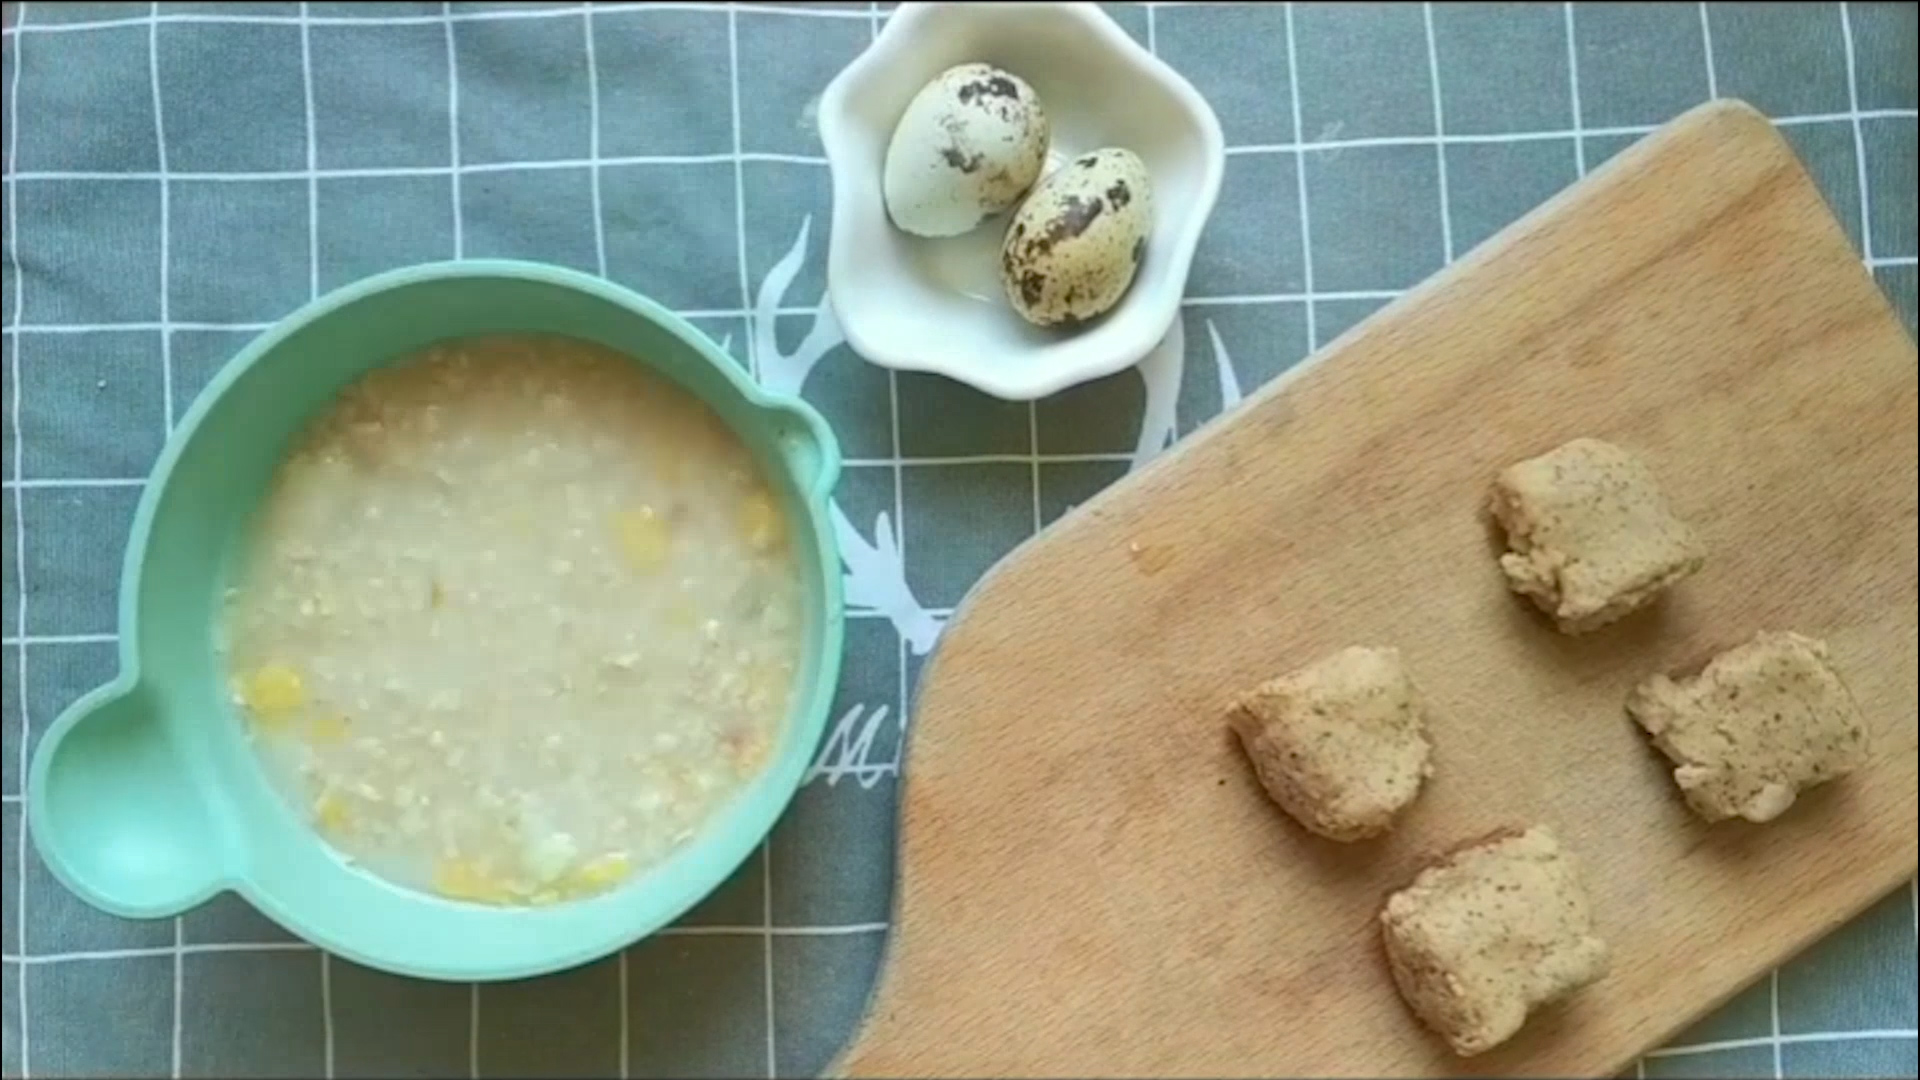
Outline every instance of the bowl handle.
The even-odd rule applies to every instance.
[[[809,503],[823,505],[830,497],[840,473],[840,454],[837,442],[828,424],[811,406],[796,400],[779,402],[769,409],[774,423],[776,445]]]
[[[59,881],[93,906],[127,918],[156,918],[177,915],[212,897],[230,881],[204,787],[194,782],[149,692],[124,679],[87,693],[56,720],[39,744],[30,769],[27,812],[32,837],[45,863]]]

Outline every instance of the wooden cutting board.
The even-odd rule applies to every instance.
[[[845,1076],[1612,1074],[1905,880],[1916,871],[1916,350],[1784,141],[1751,109],[1725,101],[1689,112],[1328,348],[1310,368],[1264,391],[1021,548],[979,584],[949,627],[921,686],[903,787],[896,930],[866,1025],[836,1067]],[[1611,976],[1489,1054],[1459,1064],[1409,1016],[1388,979],[1373,919],[1380,902],[1436,850],[1504,825],[1551,824],[1581,860],[1615,961]],[[1878,751],[1864,774],[1815,792],[1772,826],[1705,825],[1691,818],[1621,702],[1646,673],[1693,664],[1765,626],[1824,636],[1873,725]],[[1585,639],[1562,638],[1504,587],[1484,509],[1488,483],[1502,465],[1587,434],[1640,450],[1712,550],[1706,568],[1659,606]],[[1310,838],[1266,801],[1221,719],[1231,696],[1262,679],[1351,643],[1398,645],[1435,711],[1436,776],[1391,837],[1352,847]]]

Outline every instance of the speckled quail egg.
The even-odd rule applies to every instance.
[[[1031,87],[1017,76],[986,64],[974,63],[949,68],[919,91],[910,102],[893,133],[884,162],[883,186],[885,206],[894,225],[906,232],[925,237],[948,237],[967,233],[987,217],[1010,208],[1038,179],[1047,154],[1049,131],[1047,117]]]
[[[1001,249],[1001,276],[1009,302],[1024,319],[1041,327],[1071,324],[1096,317],[1113,307],[1128,290],[1145,251],[1153,220],[1151,180],[1140,157],[1125,148],[1105,148],[1079,156],[1043,179],[1012,219]]]

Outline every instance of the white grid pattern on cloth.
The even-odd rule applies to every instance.
[[[8,376],[13,390],[9,407],[12,426],[13,491],[12,496],[15,535],[16,617],[15,636],[25,638],[27,609],[26,539],[24,521],[24,487],[19,483],[24,470],[23,395],[20,343],[16,340],[10,359]],[[7,194],[9,269],[15,283],[11,326],[20,324],[24,310],[21,265],[18,242],[19,212],[18,184],[9,177]],[[27,890],[28,848],[23,825],[16,852],[14,910],[17,946],[25,948],[27,929]],[[20,1016],[17,1052],[23,1077],[30,1075],[31,1048],[28,1023],[29,991],[25,964],[16,968],[16,1007]],[[23,66],[18,61],[18,42],[6,102],[8,163],[17,161],[20,125],[19,102]],[[23,696],[28,674],[27,647],[16,646],[16,676],[22,695],[18,774],[24,784],[29,765],[28,717]]]
[[[1887,266],[1912,266],[1916,264],[1915,256],[1895,257],[1879,257],[1874,253],[1872,237],[1872,223],[1865,139],[1861,113],[1857,56],[1850,4],[1845,0],[1838,3],[1846,67],[1849,108],[1851,113],[1861,222],[1862,252],[1869,269]],[[1920,943],[1920,875],[1908,884],[1916,939]],[[1776,973],[1775,1022],[1778,1027]]]
[[[505,8],[454,12],[449,8],[436,15],[310,16],[309,23],[316,26],[363,26],[440,25],[446,22],[491,22],[578,17],[584,14],[588,4],[559,7]],[[604,2],[591,5],[603,14],[639,11],[740,12],[800,17],[863,20],[869,18],[867,11],[841,8],[769,5],[765,4],[685,3],[663,0],[659,2]],[[255,13],[169,12],[156,16],[161,23],[235,25],[296,25],[299,17]],[[156,18],[151,15],[35,24],[28,25],[24,17],[6,32],[22,28],[35,32],[71,32],[148,24]]]
[[[1570,115],[1576,162],[1576,176],[1584,177],[1588,170],[1585,153],[1585,137],[1582,127],[1583,122],[1581,100],[1579,90],[1579,72],[1577,42],[1573,0],[1565,0],[1562,7],[1568,66]]]
[[[449,161],[452,238],[452,255],[454,259],[464,258],[464,215],[462,202],[461,163],[459,132],[459,73],[457,45],[451,3],[443,1],[440,21],[443,26],[447,64]],[[481,987],[477,982],[470,985],[468,993],[468,1058],[469,1076],[475,1080],[480,1077]]]
[[[898,371],[888,370],[887,375],[889,403],[892,499],[893,521],[901,566],[906,566],[909,546],[904,504],[904,463]],[[904,635],[896,635],[897,691],[897,720],[899,732],[893,759],[886,766],[893,776],[898,776],[906,746],[911,707],[908,671],[908,644]],[[868,14],[870,42],[878,38],[883,20],[878,2],[870,2]],[[1029,436],[1033,436],[1036,417],[1029,413]],[[1037,442],[1029,447],[1037,455]]]
[[[1432,2],[1423,2],[1421,6],[1430,83],[1429,90],[1432,99],[1437,183],[1442,231],[1443,263],[1450,264],[1455,258],[1454,231],[1448,185],[1448,165],[1446,149],[1446,129],[1440,79],[1440,68]]]
[[[193,172],[171,172],[167,178],[179,181],[242,183],[274,180],[399,178],[549,170],[586,170],[596,166],[710,164],[757,162],[827,167],[825,157],[762,151],[734,153],[608,156],[595,158],[466,163],[447,166],[412,166],[309,168],[305,170]],[[1325,152],[1350,149],[1407,146],[1485,145],[1649,134],[1659,125],[1643,124],[1582,128],[1577,122],[1566,130],[1335,138],[1274,143],[1245,143],[1226,146],[1228,156]],[[1885,119],[1915,119],[1916,109],[1884,108],[1833,113],[1775,117],[1771,120],[1778,127]],[[132,181],[161,179],[158,172],[127,171],[115,172],[65,170],[18,172],[14,178],[21,182],[71,181],[76,180]],[[27,27],[30,33],[44,32],[45,27]]]
[[[1859,188],[1863,255],[1871,266],[1874,259],[1871,224],[1872,220],[1867,177],[1867,164],[1863,129],[1859,106],[1859,85],[1854,38],[1851,21],[1849,4],[1843,0],[1838,5],[1846,66],[1849,106]]]
[[[729,6],[726,21],[729,80],[730,129],[734,207],[735,248],[740,305],[743,310],[751,308],[754,300],[750,279],[746,249],[746,222],[739,53],[738,10]],[[761,863],[761,910],[764,934],[763,941],[762,975],[765,1016],[765,1067],[769,1078],[778,1074],[773,903],[774,871],[771,853],[772,833],[760,842],[756,856]],[[760,377],[762,361],[753,335],[749,335],[746,345],[748,366],[756,380]]]
[[[601,95],[596,43],[594,6],[588,5],[582,17],[589,102],[589,153],[590,185],[596,273],[604,279],[608,276],[605,220],[602,193],[601,127]],[[630,958],[624,949],[619,955],[617,965],[618,1019],[618,1075],[624,1080],[631,1075],[631,1041],[630,1018],[631,983]]]
[[[170,436],[173,422],[170,305],[171,189],[159,66],[159,2],[155,0],[151,7],[147,41],[160,207],[159,230],[159,334],[162,368],[163,425]],[[171,1075],[176,1078],[181,1075],[184,1020],[184,916],[172,918],[173,947],[171,960],[173,988],[171,1053]],[[16,281],[16,294],[24,292],[23,283]]]
[[[451,6],[449,2],[442,4],[443,24],[448,70],[448,113],[450,193],[452,214],[452,255],[456,260],[464,257],[464,230],[462,200],[462,163],[460,149],[459,118],[459,74],[457,45]]]
[[[601,168],[611,164],[732,163],[741,308],[682,313],[693,316],[745,316],[753,309],[746,254],[744,162],[823,165],[816,156],[745,151],[741,144],[737,15],[745,11],[801,18],[865,19],[876,35],[884,15],[876,3],[863,10],[715,4],[602,4],[555,8],[455,12],[447,3],[439,15],[316,17],[303,2],[295,16],[154,12],[146,16],[47,24],[32,23],[20,3],[17,23],[3,32],[16,43],[32,35],[128,26],[147,26],[151,50],[162,23],[294,24],[300,26],[307,112],[307,162],[304,171],[249,173],[173,173],[168,170],[157,53],[151,52],[158,168],[153,173],[14,172],[9,234],[17,237],[20,184],[97,178],[157,182],[161,191],[162,297],[158,322],[30,326],[22,323],[24,288],[16,287],[7,333],[17,342],[11,364],[14,473],[5,485],[12,489],[19,593],[15,631],[4,643],[19,648],[17,677],[25,683],[28,646],[113,643],[114,634],[28,635],[22,492],[39,487],[140,486],[139,478],[29,479],[23,474],[21,339],[29,335],[151,330],[161,334],[166,424],[173,424],[170,333],[184,329],[264,330],[269,324],[170,322],[166,294],[167,199],[170,182],[187,179],[235,182],[305,178],[309,188],[310,295],[319,293],[317,181],[325,177],[451,176],[456,257],[464,254],[460,188],[462,174],[530,169],[583,168],[591,174],[597,267],[606,273],[605,237],[599,186]],[[309,28],[315,25],[445,25],[449,71],[450,160],[447,167],[321,170],[316,163]],[[709,155],[601,157],[597,69],[593,57],[593,14],[642,9],[726,12],[728,21],[733,151]],[[584,25],[591,103],[590,151],[587,160],[463,164],[459,151],[457,22],[581,17]],[[1567,139],[1575,149],[1578,175],[1585,175],[1588,138],[1645,134],[1655,125],[1584,127],[1581,119],[1575,9],[1567,2],[1565,12],[1572,116],[1569,129],[1471,135],[1446,133],[1430,4],[1423,4],[1435,135],[1305,141],[1300,136],[1300,91],[1292,4],[1284,5],[1295,139],[1289,143],[1232,145],[1229,154],[1295,153],[1305,291],[1290,293],[1186,298],[1186,306],[1298,303],[1304,307],[1311,347],[1321,345],[1313,321],[1316,303],[1329,300],[1389,300],[1400,290],[1315,292],[1306,161],[1309,152],[1376,146],[1433,145],[1438,163],[1445,258],[1453,260],[1451,209],[1446,188],[1448,146]],[[907,458],[901,451],[898,377],[889,372],[892,456],[849,460],[846,464],[892,469],[894,523],[903,559],[906,549],[902,466],[1030,463],[1036,531],[1041,525],[1039,465],[1044,462],[1126,462],[1128,454],[1040,454],[1037,412],[1029,406],[1029,454]],[[160,955],[173,958],[175,978],[173,1072],[180,1073],[180,983],[183,957],[202,953],[314,951],[305,944],[186,944],[177,918],[171,947],[31,955],[5,956],[19,970],[18,1005],[23,1019],[19,1049],[23,1075],[31,1075],[26,1024],[29,968]],[[1848,121],[1855,143],[1863,258],[1869,268],[1914,267],[1915,256],[1874,256],[1863,120],[1916,118],[1915,109],[1861,109],[1848,4],[1837,5],[1846,47],[1849,105],[1847,112],[1774,118],[1779,127]],[[765,869],[762,925],[676,926],[661,936],[760,936],[765,942],[768,1075],[777,1071],[773,943],[776,938],[885,933],[885,922],[798,927],[773,925],[770,841],[759,852]],[[1782,1075],[1782,1047],[1804,1043],[1915,1039],[1912,1028],[1782,1034],[1776,971],[1772,977],[1770,1035],[1668,1047],[1649,1054],[1656,1059],[1763,1046],[1772,1049],[1775,1075]],[[1699,8],[1709,91],[1718,94],[1710,15],[1705,2]],[[334,1072],[329,968],[322,958],[327,1074]],[[621,957],[621,1074],[628,1073],[627,960]],[[472,989],[470,1068],[479,1076],[479,987]],[[20,64],[16,54],[8,122],[10,144],[17,149]],[[906,642],[899,642],[900,724],[906,726],[908,702]],[[27,921],[23,842],[15,913],[24,944]],[[1147,45],[1155,49],[1155,9],[1185,4],[1146,4]],[[781,314],[813,314],[814,308],[781,308]],[[10,271],[21,281],[17,243]],[[759,371],[750,334],[748,363]],[[28,741],[23,730],[20,749],[24,766]],[[1915,887],[1916,917],[1920,921],[1920,887]]]
[[[310,27],[310,6],[305,0],[299,4],[299,20],[306,165],[309,174],[307,178],[308,244],[308,300],[316,299],[320,294],[319,213],[317,165],[318,142]],[[322,1020],[323,1075],[329,1080],[335,1076],[335,1028],[332,968],[332,956],[322,951],[319,957],[319,970]]]
[[[1188,296],[1182,299],[1183,308],[1283,304],[1308,304],[1332,301],[1390,301],[1403,295],[1404,289],[1283,292]],[[21,336],[37,334],[89,334],[123,332],[158,332],[163,324],[148,320],[75,324],[41,323],[0,326],[0,336]],[[217,322],[173,320],[164,326],[174,331],[227,331],[259,333],[272,327],[271,322]],[[682,309],[677,314],[692,319],[750,317],[754,311],[736,308]],[[1863,260],[1870,269],[1916,266],[1915,255],[1874,256]],[[810,316],[817,312],[813,307],[781,306],[774,311],[779,316]],[[1889,110],[1866,118],[1915,119],[1913,110]],[[46,174],[23,178],[40,182],[53,178]],[[1620,132],[1588,131],[1588,136]],[[1793,126],[1787,120],[1775,120],[1779,126]],[[292,174],[283,178],[296,179],[306,174]],[[1574,138],[1576,133],[1571,132],[1559,137]],[[609,158],[603,164],[622,163]],[[172,179],[181,179],[183,174],[173,173]]]
[[[1294,153],[1295,174],[1304,289],[1309,296],[1314,294],[1315,278],[1305,150]],[[1302,142],[1303,126],[1295,18],[1295,5],[1289,0],[1283,8],[1292,128],[1296,143]],[[1314,301],[1309,300],[1305,306],[1307,340],[1310,352],[1321,344],[1318,334]]]

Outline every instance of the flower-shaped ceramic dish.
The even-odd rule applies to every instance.
[[[831,82],[820,104],[820,128],[833,179],[833,210],[828,269],[830,300],[847,339],[859,354],[885,368],[939,373],[1005,399],[1030,400],[1121,370],[1147,355],[1175,320],[1202,230],[1217,200],[1224,167],[1224,137],[1212,109],[1190,83],[1136,42],[1093,3],[928,3],[901,5],[869,48]],[[913,96],[940,71],[973,60],[1011,70],[1032,85],[1052,125],[1051,165],[1105,145],[1130,148],[1144,160],[1153,182],[1156,217],[1143,262],[1129,291],[1112,311],[1073,330],[1045,330],[1028,325],[1006,303],[1000,282],[998,253],[1008,217],[998,215],[962,237],[928,241],[893,228],[882,195],[883,160],[896,124]]]
[[[827,503],[838,473],[839,453],[824,420],[803,402],[762,392],[715,344],[659,305],[605,281],[553,266],[485,260],[405,268],[349,285],[297,311],[249,345],[215,377],[169,439],[136,512],[119,588],[119,677],[78,700],[49,727],[32,761],[27,801],[32,837],[54,875],[91,905],[134,919],[176,915],[223,891],[236,891],[272,919],[315,944],[363,964],[417,977],[470,980],[518,978],[578,965],[613,952],[669,922],[723,881],[759,844],[796,791],[817,747],[837,681],[842,642],[842,580]],[[790,714],[766,769],[677,852],[607,893],[552,907],[506,908],[462,902],[404,888],[354,867],[332,850],[268,783],[229,700],[215,636],[221,597],[255,511],[286,448],[305,422],[357,376],[440,340],[499,332],[554,333],[596,342],[624,354],[706,402],[752,449],[788,511],[804,603],[805,640]]]

